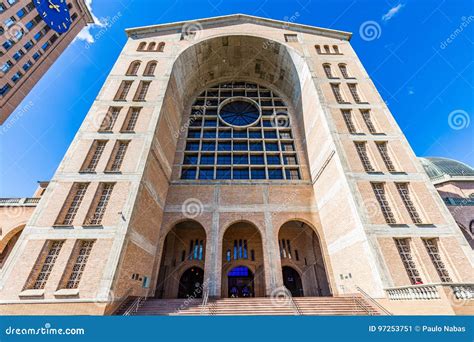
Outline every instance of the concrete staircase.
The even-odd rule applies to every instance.
[[[250,298],[233,298],[211,299],[210,298],[206,306],[202,307],[202,299],[156,299],[152,298],[145,301],[133,315],[370,315],[378,315],[383,314],[379,309],[365,300],[364,298],[358,296],[356,297],[305,297],[293,298],[293,302],[290,298],[272,298],[268,297]]]

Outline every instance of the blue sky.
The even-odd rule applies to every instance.
[[[96,26],[81,34],[82,39],[78,39],[66,50],[4,125],[0,127],[0,197],[31,197],[39,180],[50,180],[126,41],[124,28],[238,13],[242,13],[305,24],[353,32],[352,44],[411,145],[418,156],[446,156],[474,165],[474,99],[474,19],[473,2],[469,0],[430,1],[426,0],[385,1],[381,0],[326,1],[306,0],[283,1],[269,0],[205,0],[201,1],[145,0],[94,0],[91,5],[94,14],[102,23],[116,16],[120,17],[113,25],[104,27]]]

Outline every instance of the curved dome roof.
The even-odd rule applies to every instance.
[[[419,158],[426,172],[431,180],[437,180],[441,178],[462,177],[474,177],[474,169],[471,167],[459,161],[451,159],[439,157],[428,157],[426,158]]]

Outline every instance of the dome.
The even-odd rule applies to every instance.
[[[428,157],[426,158],[419,158],[426,172],[431,180],[439,180],[440,178],[463,177],[474,177],[474,169],[471,167],[459,161],[451,159],[439,157]]]

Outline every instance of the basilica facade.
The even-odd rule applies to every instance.
[[[374,300],[391,312],[403,314],[460,314],[473,312],[473,252],[433,185],[351,46],[350,33],[243,15],[229,16],[127,29],[128,40],[55,174],[2,267],[0,278],[0,312],[14,314],[111,314],[130,297],[148,300],[278,297],[283,293],[292,297],[342,297],[362,294],[367,299]]]

